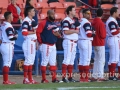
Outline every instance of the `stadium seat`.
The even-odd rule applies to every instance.
[[[38,0],[38,2],[43,2],[47,3],[48,0]]]
[[[22,4],[23,2],[23,0],[17,0],[17,4]]]
[[[33,0],[35,4],[36,2],[37,4],[37,0]],[[25,4],[26,2],[26,0],[22,0],[24,1]]]
[[[103,15],[103,19],[107,19],[110,15],[110,9],[115,6],[111,4],[104,4],[100,6],[102,7],[100,8],[102,8],[104,12]]]
[[[56,2],[52,3],[49,4],[50,8],[54,9],[56,13],[64,13],[65,12],[65,8],[63,7],[62,3]]]
[[[65,2],[64,1],[63,6],[66,8],[71,5],[74,5],[76,8],[76,4],[73,2]]]
[[[55,19],[58,20],[63,20],[65,18],[65,14],[61,13],[55,13]]]
[[[0,2],[0,8],[2,8],[2,13],[6,12],[7,10],[8,4],[8,0],[3,1],[5,2]]]
[[[50,9],[47,3],[43,2],[39,2],[35,4],[37,9],[38,9],[38,12],[39,14],[44,13],[48,13],[46,12]]]
[[[115,6],[111,4],[102,4],[101,7],[103,9],[110,9]]]
[[[41,13],[40,15],[40,19],[43,20],[47,17],[47,13]]]
[[[63,7],[62,3],[56,2],[52,2],[54,3],[49,3],[49,6],[52,8],[58,8],[56,7],[60,8]]]
[[[23,2],[23,0],[17,0],[17,4],[22,4]],[[9,3],[11,3],[11,0],[9,0]]]
[[[36,8],[48,8],[49,7],[47,3],[43,2],[39,2],[35,4],[36,6]]]

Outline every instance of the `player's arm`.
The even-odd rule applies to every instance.
[[[99,33],[101,34],[99,34],[102,39],[105,39],[106,37],[106,29],[104,24],[102,23],[103,24],[99,25]]]
[[[79,30],[70,29],[70,25],[71,26],[69,22],[68,21],[64,21],[63,24],[63,28],[64,34],[68,35],[71,34],[75,33],[79,33]]]
[[[28,31],[29,27],[29,23],[27,21],[23,23],[22,26],[22,35],[26,36],[31,34],[35,34],[37,32],[33,31],[35,32]]]
[[[119,30],[116,25],[116,23],[112,21],[112,22],[109,23],[108,26],[112,35],[115,35],[119,34]]]
[[[41,43],[42,45],[42,40],[40,35],[42,32],[45,26],[46,22],[47,21],[42,21],[44,22],[39,23],[38,27],[36,31],[37,39],[40,45]]]
[[[83,26],[84,29],[87,36],[88,37],[93,37],[91,25],[89,23],[85,23]]]
[[[58,37],[61,37],[61,34],[57,31],[52,33],[54,34],[54,35]]]
[[[10,27],[6,29],[6,33],[8,37],[8,39],[12,41],[17,40],[17,37],[15,36],[13,28]]]

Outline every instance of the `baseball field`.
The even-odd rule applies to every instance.
[[[2,76],[0,76],[0,90],[22,90],[20,89],[24,90],[22,89],[27,90],[120,90],[120,81],[111,81],[101,82],[97,82],[81,83],[80,82],[74,83],[51,83],[51,82],[47,84],[42,84],[42,83],[34,85],[28,85],[22,84],[23,77],[22,75],[20,76],[10,76],[10,80],[15,82],[18,84],[14,85],[2,85]],[[34,78],[34,79],[39,82],[41,81],[41,76],[36,77],[35,75]],[[51,80],[51,79],[48,75],[47,78],[50,82]],[[75,77],[73,78],[77,79],[79,78]],[[60,80],[61,80],[61,78],[57,78]]]

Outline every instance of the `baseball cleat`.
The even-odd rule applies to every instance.
[[[66,83],[69,83],[69,80],[67,78],[63,78],[62,81]]]
[[[42,80],[41,83],[49,83],[49,81],[47,80]]]
[[[117,81],[119,79],[115,76],[113,77],[109,77],[109,80]]]
[[[37,82],[34,80],[33,79],[31,83],[34,84],[39,84],[39,82]]]
[[[64,81],[60,81],[56,79],[51,82],[53,83],[62,83]]]
[[[109,81],[106,79],[102,78],[98,78],[97,81],[98,82]]]
[[[32,82],[30,82],[27,78],[23,80],[23,84],[32,84]]]
[[[5,85],[10,84],[8,85],[17,84],[14,82],[12,82],[8,80],[9,81],[3,81],[3,84],[7,84]]]
[[[80,82],[73,79],[74,78],[69,78],[69,80],[68,78],[69,82]]]
[[[91,79],[90,77],[91,82],[97,81],[97,79],[92,77]]]

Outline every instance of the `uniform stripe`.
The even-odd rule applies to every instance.
[[[92,33],[92,32],[93,31],[89,30],[85,32],[87,33],[85,34]]]
[[[33,44],[31,44],[31,55],[33,52]]]
[[[9,39],[13,38],[13,35],[8,37]]]
[[[73,43],[71,43],[71,53],[73,48]]]
[[[49,45],[47,45],[47,49],[46,56],[50,55],[49,54]]]
[[[114,29],[110,31],[112,32],[110,33],[116,32],[118,30]]]
[[[66,27],[64,28],[62,29],[64,30],[68,30],[70,29]]]
[[[28,31],[28,29],[22,29],[22,33],[24,31]]]

